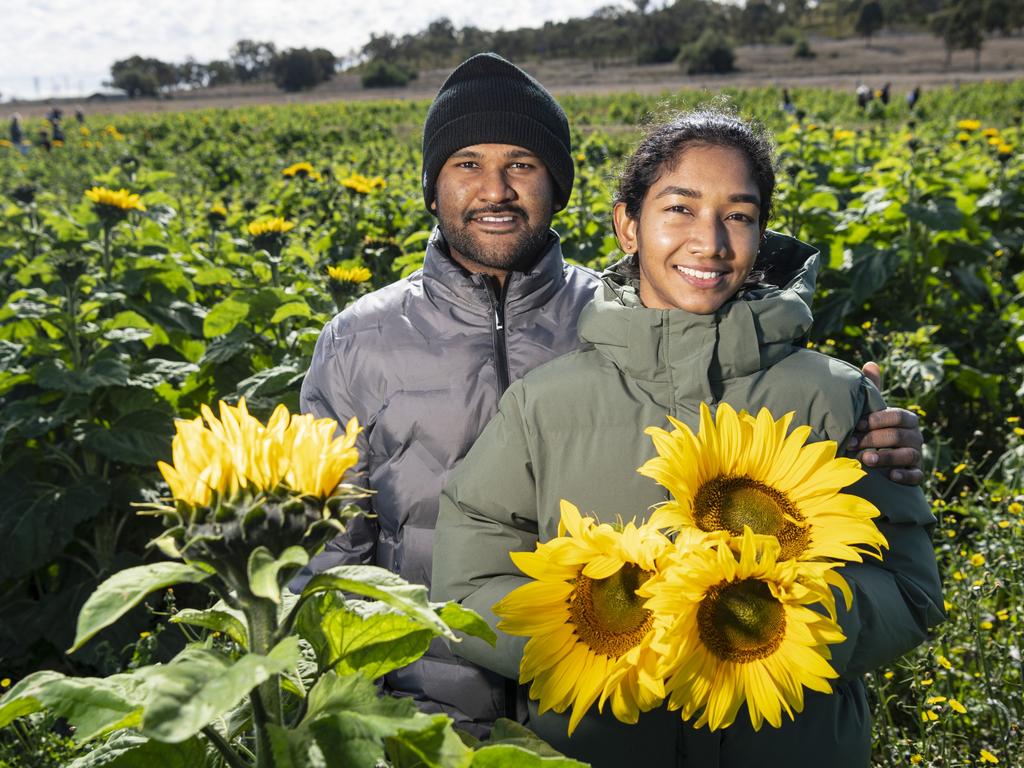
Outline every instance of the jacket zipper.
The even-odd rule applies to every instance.
[[[507,279],[504,285],[500,285],[497,279],[485,274],[484,280],[487,287],[492,311],[492,336],[498,385],[498,392],[499,396],[503,394],[510,384],[510,374],[506,348],[504,307],[508,284]]]

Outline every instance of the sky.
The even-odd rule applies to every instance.
[[[497,3],[468,3],[463,0],[193,0],[86,0],[0,0],[0,95],[1,99],[83,95],[96,91],[108,76],[111,62],[137,54],[178,63],[190,55],[201,61],[226,58],[229,49],[238,39],[270,40],[278,47],[325,47],[339,56],[361,47],[373,32],[401,34],[419,31],[434,19],[447,15],[458,28],[469,24],[484,29],[510,29],[588,15],[611,0],[519,0]]]

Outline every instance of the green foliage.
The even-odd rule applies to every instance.
[[[112,680],[95,715],[137,717],[146,700],[125,687],[129,671],[177,658],[186,643],[236,662],[247,654],[266,659],[272,647],[251,646],[245,612],[209,597],[205,584],[176,584],[173,605],[165,588],[111,594],[110,611],[126,611],[70,655],[77,615],[91,592],[117,572],[158,561],[148,543],[162,533],[156,519],[137,516],[134,505],[167,494],[154,462],[169,459],[174,417],[195,418],[200,404],[244,395],[261,418],[280,400],[296,409],[298,388],[321,327],[338,310],[326,276],[326,266],[366,266],[373,276],[340,303],[417,269],[433,220],[420,198],[418,141],[426,102],[366,102],[110,117],[47,155],[0,150],[0,294],[0,553],[0,653],[13,688],[44,668],[64,675],[32,682],[65,692],[75,679]],[[927,764],[965,765],[987,747],[1007,765],[1022,748],[1012,724],[1024,717],[1018,654],[1022,529],[1013,499],[1024,492],[1024,435],[1019,404],[1024,392],[1024,211],[1020,118],[1024,109],[1024,84],[1012,83],[926,90],[912,116],[899,96],[865,115],[848,92],[793,89],[789,95],[805,117],[798,125],[779,110],[779,90],[728,91],[742,113],[760,116],[777,137],[782,172],[771,226],[818,245],[824,255],[811,344],[853,363],[875,358],[883,364],[889,401],[921,413],[934,494],[945,502],[937,540],[953,611],[936,638],[879,679],[874,709],[877,761],[900,764],[919,751]],[[277,676],[286,711],[297,716],[316,675],[376,677],[415,658],[438,631],[461,632],[467,619],[375,574],[342,574],[305,597],[294,616],[295,631],[310,648],[296,669]],[[554,222],[567,258],[600,270],[618,256],[609,223],[613,176],[649,115],[704,103],[709,95],[690,92],[671,95],[562,96],[572,126],[577,180],[569,203]],[[204,732],[174,746],[124,732],[96,738],[124,765],[192,764],[194,746],[215,750]],[[65,748],[52,716],[40,711],[20,717],[0,732],[0,750],[17,745],[28,756]],[[105,230],[82,192],[96,183],[140,193],[147,208]],[[264,600],[286,617],[296,598],[274,590],[297,564],[276,554],[253,559],[247,574]],[[295,222],[276,260],[253,245],[246,224],[273,215]],[[234,743],[252,748],[248,695],[224,718]],[[391,751],[445,749],[445,730],[421,720],[423,745],[411,738]],[[364,576],[388,599],[346,600],[336,589]],[[385,186],[364,193],[340,183],[355,173],[384,178]],[[322,178],[285,177],[283,168],[307,160]],[[950,694],[969,709],[966,717],[927,697]],[[921,714],[937,707],[938,721],[921,723]],[[949,671],[934,659],[938,651],[956,666]],[[986,567],[969,565],[973,554],[984,554]]]
[[[335,57],[330,51],[320,48],[312,50],[303,48],[288,49],[274,58],[272,65],[273,78],[276,85],[286,91],[293,92],[308,89],[331,78],[335,69]]]
[[[367,64],[361,77],[362,87],[368,88],[400,87],[408,84],[417,75],[403,67],[386,61],[374,61]]]
[[[721,34],[712,30],[705,30],[694,43],[682,46],[676,59],[681,68],[688,74],[715,74],[731,72],[734,68],[735,55],[731,43]]]

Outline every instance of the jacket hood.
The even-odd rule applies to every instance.
[[[716,400],[724,381],[773,365],[790,354],[812,324],[811,304],[819,265],[819,253],[815,248],[792,237],[769,231],[760,251],[758,264],[766,267],[763,282],[743,289],[713,314],[699,315],[682,310],[648,309],[639,300],[639,271],[630,257],[615,264],[602,275],[603,290],[584,310],[579,321],[580,340],[593,345],[601,354],[636,380],[671,383],[675,399]]]

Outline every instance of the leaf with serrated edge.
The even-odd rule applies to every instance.
[[[88,599],[79,614],[75,642],[67,653],[72,653],[80,648],[99,631],[113,623],[154,591],[182,583],[200,583],[211,575],[187,563],[161,562],[128,569],[115,574],[100,585]]]
[[[329,590],[345,591],[376,599],[397,609],[406,615],[417,620],[426,628],[449,639],[456,639],[454,633],[432,608],[427,598],[427,588],[421,585],[412,584],[382,567],[364,566],[343,566],[331,569],[315,576],[308,582],[302,593],[303,597]]]

